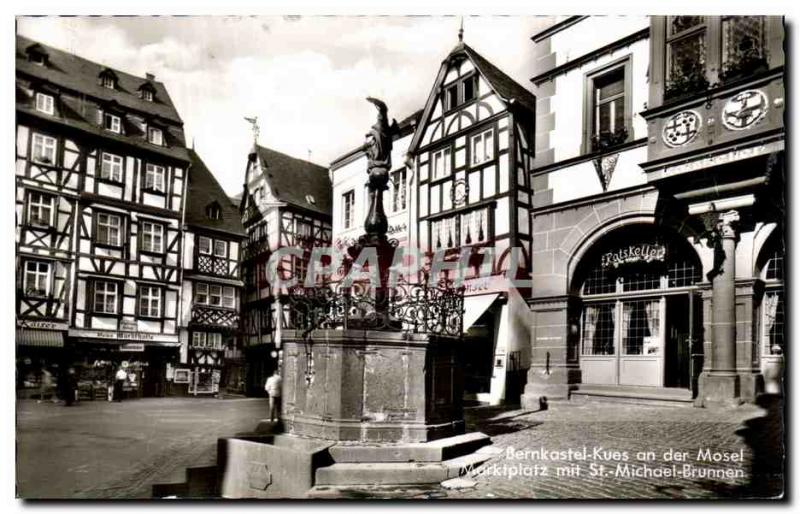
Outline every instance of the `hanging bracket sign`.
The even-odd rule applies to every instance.
[[[603,254],[601,258],[601,264],[602,268],[617,268],[623,265],[637,263],[664,262],[666,254],[666,248],[664,245],[655,243],[642,243],[644,244],[633,245]]]

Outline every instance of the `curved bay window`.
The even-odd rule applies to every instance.
[[[583,382],[596,384],[689,387],[691,372],[691,340],[699,325],[699,300],[695,299],[696,286],[702,281],[702,267],[694,251],[682,238],[654,236],[652,228],[633,227],[617,231],[586,254],[576,274],[575,288],[580,297],[579,347]]]

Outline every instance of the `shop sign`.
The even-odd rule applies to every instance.
[[[660,175],[660,179],[679,174],[690,172],[743,160],[780,151],[784,149],[784,143],[780,141],[770,143],[762,144],[746,148],[732,150],[727,152],[703,158],[683,164],[679,164],[665,167]]]
[[[134,332],[137,330],[137,326],[136,322],[126,321],[122,321],[120,324],[120,331]]]
[[[127,343],[120,346],[119,349],[120,351],[135,352],[143,352],[145,348],[144,344],[140,343]]]
[[[603,254],[601,258],[601,266],[604,268],[612,267],[617,268],[621,265],[637,263],[664,262],[666,254],[666,249],[664,245],[660,244],[643,243],[638,245],[633,245]]]
[[[68,328],[67,324],[48,321],[32,320],[17,320],[17,326],[23,329],[57,330],[67,330]]]
[[[156,342],[179,342],[178,335],[156,333],[136,332],[119,331],[70,329],[68,333],[69,337],[76,337],[117,340],[149,341]]]

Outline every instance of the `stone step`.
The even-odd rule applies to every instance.
[[[440,462],[390,462],[338,463],[317,469],[315,476],[315,487],[325,486],[386,485],[415,485],[439,483],[452,478],[470,474],[482,464],[494,456],[492,452],[475,452]]]
[[[185,498],[208,498],[217,497],[219,488],[218,483],[218,470],[217,466],[204,466],[200,467],[192,467],[186,469],[187,481],[187,489]]]
[[[328,449],[335,463],[355,463],[406,462],[440,462],[473,452],[479,448],[491,443],[489,436],[478,431],[440,439],[424,443],[396,444],[338,444]]]
[[[571,392],[571,398],[577,400],[606,401],[620,403],[658,405],[693,406],[692,392],[687,389],[653,387],[633,386],[623,386],[581,385],[578,389]]]

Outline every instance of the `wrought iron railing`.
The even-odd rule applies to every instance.
[[[460,336],[462,331],[464,304],[463,288],[432,286],[424,284],[402,284],[386,288],[382,295],[374,289],[359,283],[348,287],[337,284],[330,287],[318,288],[299,288],[292,290],[288,296],[292,311],[292,325],[306,335],[316,329],[350,329],[387,330],[438,335]]]

